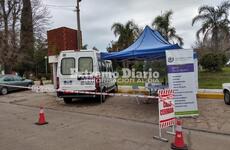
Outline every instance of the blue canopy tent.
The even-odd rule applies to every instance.
[[[148,26],[146,26],[144,30],[136,41],[131,45],[127,48],[119,52],[105,53],[101,53],[102,60],[103,59],[107,60],[111,60],[116,59],[116,60],[135,59],[149,59],[147,58],[156,59],[165,58],[165,52],[166,50],[181,49],[181,47],[177,44],[171,44],[163,38],[161,34],[157,31],[153,30]]]

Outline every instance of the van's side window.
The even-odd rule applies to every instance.
[[[113,69],[111,64],[109,64],[110,73],[111,72],[113,72]]]
[[[106,71],[108,72],[112,72],[111,64],[107,62],[105,63],[106,67]]]
[[[88,72],[86,73],[93,72],[93,59],[90,57],[80,57],[78,61],[78,71],[82,73]]]
[[[63,58],[61,62],[61,74],[64,75],[71,75],[71,69],[74,69],[75,67],[75,59],[73,58]]]
[[[102,63],[99,59],[98,63],[99,65],[99,72],[102,72]]]
[[[106,65],[104,61],[102,61],[102,72],[106,72]]]
[[[107,62],[106,64],[106,71],[109,72],[110,72],[109,64]]]

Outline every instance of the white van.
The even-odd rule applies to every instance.
[[[83,50],[79,51],[62,51],[59,56],[58,60],[57,77],[58,89],[57,96],[63,98],[65,103],[71,103],[73,98],[84,97],[92,97],[101,99],[104,103],[106,96],[99,96],[87,94],[76,94],[65,92],[65,90],[77,91],[81,91],[104,92],[109,92],[113,91],[116,92],[118,88],[115,77],[113,73],[112,62],[108,60],[100,60],[100,52],[93,50]]]

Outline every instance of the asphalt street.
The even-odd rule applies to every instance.
[[[158,126],[149,122],[145,122],[136,120],[119,117],[108,117],[108,115],[101,115],[72,111],[68,111],[69,106],[65,104],[65,110],[61,107],[56,109],[52,108],[46,108],[45,111],[46,118],[49,124],[44,126],[38,126],[34,124],[38,119],[39,106],[28,105],[19,103],[27,100],[25,99],[19,99],[16,104],[14,94],[10,94],[6,100],[5,97],[0,96],[0,127],[1,131],[0,138],[0,150],[10,150],[14,149],[23,150],[61,150],[65,149],[70,150],[118,150],[166,150],[170,149],[170,143],[173,139],[173,136],[164,133],[163,136],[171,141],[167,143],[158,141],[153,139],[153,136],[158,134]],[[230,146],[230,136],[219,133],[217,134],[185,129],[184,132],[185,141],[188,145],[190,150],[228,150]],[[17,93],[18,94],[26,96],[31,94],[27,92]]]

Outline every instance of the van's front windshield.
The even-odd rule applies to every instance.
[[[78,64],[78,72],[83,73],[92,73],[93,71],[93,59],[90,57],[81,57],[80,59],[79,57]]]

